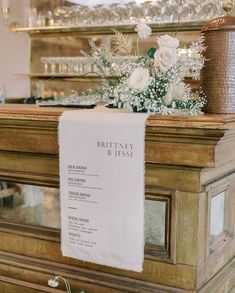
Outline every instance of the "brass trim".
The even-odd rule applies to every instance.
[[[57,26],[39,27],[19,27],[15,28],[15,27],[11,28],[11,32],[24,32],[28,33],[32,35],[34,34],[55,33],[78,33],[82,35],[112,34],[114,29],[124,33],[135,33],[135,24],[131,24],[129,25],[114,25],[100,26],[78,27]],[[156,23],[149,23],[149,26],[151,26],[153,32],[161,32],[184,31],[201,31],[202,27],[205,25],[206,21],[195,21],[193,22],[183,22],[179,24],[177,23],[166,23],[162,24]]]

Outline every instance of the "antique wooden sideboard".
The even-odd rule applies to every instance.
[[[164,228],[162,244],[146,243],[144,269],[143,273],[135,273],[92,264],[68,258],[62,256],[60,250],[60,229],[31,224],[26,225],[16,220],[6,220],[0,216],[0,292],[14,293],[59,292],[63,289],[48,288],[47,280],[55,275],[61,275],[69,280],[74,292],[79,292],[83,289],[90,293],[153,292],[191,292],[210,293],[235,292],[235,241],[234,237],[235,205],[235,115],[206,115],[197,117],[163,116],[151,115],[147,121],[146,134],[146,200],[164,203]],[[59,184],[58,165],[59,167],[57,133],[58,119],[63,110],[62,108],[40,108],[36,106],[14,105],[0,105],[0,180],[13,183],[32,184],[57,188]],[[157,223],[152,223],[153,230]]]

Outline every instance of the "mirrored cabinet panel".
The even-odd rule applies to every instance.
[[[224,191],[216,195],[211,198],[210,213],[210,241],[212,241],[217,237],[224,232],[225,228],[225,222],[226,202],[226,192]]]
[[[166,224],[167,206],[167,202],[165,201],[153,200],[146,200],[145,203],[145,240],[146,244],[155,245],[164,247],[166,243],[165,244],[166,230]]]
[[[60,228],[60,214],[59,197],[59,193],[58,189],[51,188],[39,186],[1,182],[0,185],[0,219],[7,221],[11,221],[16,222],[20,224],[46,226],[56,228]]]
[[[0,220],[11,223],[16,223],[25,226],[34,226],[43,227],[47,229],[53,228],[60,229],[60,202],[59,189],[33,185],[14,183],[0,181]],[[159,197],[149,199],[148,196],[145,201],[145,243],[149,253],[151,254],[151,251],[162,251],[166,252],[168,246],[169,222],[169,198]]]

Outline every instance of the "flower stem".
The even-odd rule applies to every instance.
[[[72,293],[71,290],[71,288],[69,282],[64,278],[60,276],[57,277],[61,279],[64,281],[66,288],[67,293]]]
[[[173,37],[176,37],[177,31],[178,33],[179,25],[181,20],[182,14],[182,10],[183,12],[182,8],[184,4],[185,0],[179,0],[178,5],[176,9],[176,12],[173,16],[173,21],[174,23],[176,19],[177,21],[177,30],[174,32],[172,34]],[[174,18],[176,17],[177,19]]]
[[[137,52],[138,58],[140,56],[139,43],[139,36],[137,36]]]

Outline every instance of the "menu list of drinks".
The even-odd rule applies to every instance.
[[[122,269],[137,271],[142,271],[144,255],[144,150],[145,122],[148,116],[144,114],[122,113],[101,113],[94,111],[73,111],[64,113],[60,120],[59,132],[60,158],[61,225],[62,241],[61,247],[63,255],[81,260]]]

